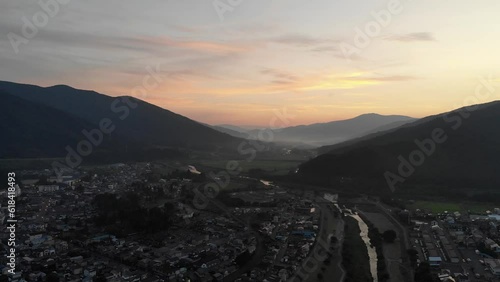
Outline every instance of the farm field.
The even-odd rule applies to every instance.
[[[294,169],[304,161],[298,160],[256,160],[249,162],[243,160],[238,162],[239,166],[242,170],[242,172],[247,173],[253,169],[260,169],[268,173],[275,175],[285,175],[289,173],[289,171]],[[201,166],[205,167],[225,170],[227,165],[230,160],[203,160],[195,162]]]
[[[32,158],[30,159],[0,159],[0,170],[12,170],[33,169],[46,168],[50,168],[54,161],[58,161],[64,163],[64,158]]]
[[[451,213],[456,211],[463,212],[469,210],[474,213],[483,213],[487,210],[490,210],[494,208],[494,204],[484,203],[450,202],[432,201],[416,201],[414,204],[408,205],[408,208],[413,209],[417,209],[426,210],[430,211],[434,213],[443,213],[446,211]]]

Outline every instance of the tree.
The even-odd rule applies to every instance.
[[[409,254],[410,261],[412,265],[412,266],[416,266],[417,264],[418,255],[418,251],[414,249],[408,249],[407,252],[408,256]]]
[[[393,230],[386,230],[382,235],[383,238],[386,243],[393,243],[397,237],[397,233]]]
[[[336,244],[338,241],[338,239],[334,236],[333,235],[330,239],[330,243],[332,244]]]
[[[439,280],[436,275],[433,275],[431,271],[430,265],[426,262],[422,262],[416,270],[415,273],[415,282],[430,282],[439,281]]]
[[[51,273],[46,276],[46,280],[44,281],[49,282],[56,282],[60,281],[60,279],[57,273],[53,272]]]
[[[95,277],[93,281],[96,282],[106,282],[107,280],[105,276],[103,275],[97,275],[96,278]]]
[[[78,186],[77,184],[76,190],[75,188],[76,192],[81,193],[83,193],[85,190],[84,186],[80,184]]]
[[[247,250],[235,258],[235,261],[240,267],[244,265],[248,262],[249,262],[253,255],[250,254]]]

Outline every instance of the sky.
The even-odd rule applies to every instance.
[[[367,113],[393,114],[422,117],[447,111],[463,106],[468,100],[483,103],[500,99],[500,58],[497,54],[500,49],[500,0],[486,0],[479,2],[467,0],[440,1],[430,0],[319,0],[309,1],[287,0],[106,0],[57,0],[18,0],[0,2],[0,80],[49,86],[64,84],[113,96],[133,96],[201,122],[212,124],[226,124],[267,126],[277,111],[285,111],[293,117],[288,125],[310,124],[350,118]],[[491,89],[499,88],[486,98],[473,100],[477,86],[486,77]]]

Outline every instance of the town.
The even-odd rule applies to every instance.
[[[305,200],[302,194],[290,194],[285,190],[268,183],[244,178],[236,180],[249,187],[220,197],[217,205],[211,205],[204,210],[196,210],[192,205],[194,187],[203,181],[199,172],[189,166],[164,175],[155,173],[154,163],[120,164],[91,168],[83,168],[58,178],[49,170],[35,170],[18,172],[20,183],[16,188],[18,229],[16,271],[9,281],[215,281],[230,281],[240,279],[251,281],[278,281],[291,277],[311,251],[320,227],[320,212],[310,200]],[[6,252],[8,234],[3,234],[2,241]],[[5,207],[2,207],[1,220],[6,221]],[[7,274],[8,267],[2,266],[3,275]]]
[[[81,168],[58,177],[50,170],[26,170],[17,172],[16,201],[17,236],[15,274],[11,275],[6,264],[2,265],[3,278],[10,274],[10,281],[340,281],[360,273],[356,268],[366,267],[364,274],[374,281],[418,281],[419,272],[437,277],[441,281],[500,281],[500,208],[481,212],[444,211],[439,213],[403,205],[397,201],[365,196],[346,198],[322,189],[304,189],[299,185],[281,185],[244,176],[234,177],[229,188],[215,196],[206,194],[210,204],[198,209],[194,203],[195,191],[211,180],[193,166],[179,163],[166,169],[163,163],[118,164]],[[3,256],[7,256],[9,234],[2,233]],[[2,206],[0,220],[7,221],[7,207]],[[356,258],[356,248],[369,255],[362,259]],[[358,262],[355,266],[349,262],[353,259]]]

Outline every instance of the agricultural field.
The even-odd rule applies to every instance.
[[[54,161],[58,161],[64,163],[64,158],[33,158],[31,159],[0,159],[0,170],[9,170],[9,171],[13,170],[34,169],[47,168],[51,168]]]
[[[273,175],[284,175],[288,174],[290,170],[294,170],[297,166],[303,162],[298,160],[255,160],[250,162],[244,161],[238,161],[239,166],[243,173],[247,173],[252,170],[256,170],[259,169]],[[196,162],[202,167],[208,167],[206,168],[225,170],[229,160],[202,160]]]
[[[417,201],[412,204],[407,206],[407,208],[412,209],[417,209],[426,210],[430,211],[434,213],[443,213],[446,211],[451,213],[456,211],[463,212],[469,210],[474,213],[483,213],[487,210],[490,210],[494,208],[494,204],[484,203],[476,203],[458,202],[422,201]]]

